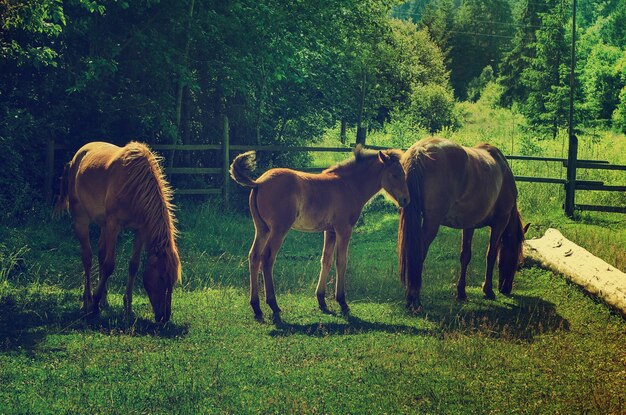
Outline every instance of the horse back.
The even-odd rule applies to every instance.
[[[510,188],[512,175],[504,157],[497,148],[487,145],[470,148],[461,146],[451,141],[439,138],[430,138],[417,143],[411,157],[415,159],[408,164],[409,169],[419,164],[423,191],[423,209],[425,217],[453,228],[467,228],[487,226],[499,212],[502,206],[508,204],[510,199],[508,190],[502,195],[503,187]]]
[[[322,231],[338,221],[342,221],[348,224],[354,224],[361,210],[354,208],[355,212],[351,212],[350,205],[343,199],[350,198],[351,193],[344,182],[332,173],[312,174],[284,168],[277,168],[269,170],[256,180],[257,185],[256,194],[256,204],[260,217],[272,227],[276,226],[297,229],[303,231]]]
[[[502,176],[502,184],[499,196],[498,202],[503,210],[506,210],[516,205],[518,193],[515,181],[514,175],[503,153],[496,147],[489,144],[483,144],[478,146],[478,148],[485,149],[495,161]]]
[[[111,206],[116,204],[111,202],[116,198],[119,191],[119,185],[124,181],[121,157],[123,153],[123,148],[105,142],[93,142],[87,144],[78,150],[71,163],[70,172],[68,179],[68,193],[70,208],[73,216],[87,216],[90,220],[102,225],[106,219],[107,215],[111,213]]]

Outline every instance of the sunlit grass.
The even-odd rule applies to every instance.
[[[512,297],[498,296],[495,301],[483,300],[481,288],[488,233],[485,228],[476,232],[468,278],[468,301],[459,305],[453,298],[459,271],[460,231],[442,228],[431,248],[426,262],[422,298],[425,311],[415,316],[404,311],[403,290],[397,275],[396,242],[398,218],[395,209],[380,197],[368,204],[353,233],[347,275],[347,293],[352,315],[321,314],[314,295],[322,246],[321,234],[290,232],[276,260],[275,275],[278,302],[283,310],[282,321],[272,321],[268,307],[264,324],[255,321],[248,303],[247,254],[255,231],[246,210],[245,192],[233,191],[232,210],[223,209],[218,198],[201,205],[179,200],[179,242],[184,280],[174,293],[172,322],[163,328],[152,323],[152,310],[138,277],[134,299],[135,316],[124,317],[122,297],[131,242],[128,234],[120,238],[116,271],[109,284],[111,306],[98,317],[86,318],[79,312],[82,278],[79,250],[68,218],[51,223],[48,212],[35,212],[29,221],[0,229],[0,413],[278,413],[477,413],[572,413],[617,414],[626,413],[626,373],[626,320],[560,277],[538,268],[523,268],[516,278]],[[539,236],[551,226],[622,270],[626,269],[626,215],[584,213],[576,222],[563,217],[561,186],[519,182],[520,208],[525,220],[533,223],[528,237]],[[453,139],[468,145],[481,141],[492,141],[510,155],[525,152],[561,157],[566,149],[560,140],[536,141],[522,133],[518,114],[470,105],[465,109],[468,121],[460,132],[445,132]],[[581,158],[600,158],[625,165],[624,137],[604,132],[600,139],[581,137]],[[512,162],[516,174],[564,177],[563,166],[541,162],[526,163]],[[349,154],[315,153],[314,166],[325,167],[346,158]],[[338,146],[338,131],[327,133],[320,145]],[[372,137],[372,144],[385,145],[389,132]],[[332,298],[334,279],[331,273],[327,291]],[[327,304],[336,312],[340,309],[330,297]],[[623,180],[611,173],[602,180]],[[98,233],[94,229],[91,243],[96,246]]]
[[[481,298],[487,230],[477,231],[468,281],[468,302],[459,305],[454,299],[454,286],[459,270],[460,231],[442,229],[429,254],[424,276],[424,313],[414,316],[405,312],[395,253],[397,214],[378,201],[371,205],[352,238],[348,271],[348,298],[352,311],[350,317],[320,313],[314,294],[322,242],[319,234],[291,232],[278,255],[276,267],[277,300],[284,311],[282,322],[273,322],[266,306],[266,324],[257,324],[248,305],[246,256],[253,233],[251,218],[239,213],[223,212],[212,203],[197,207],[184,205],[179,212],[184,283],[175,290],[172,322],[165,327],[154,326],[150,307],[139,278],[136,290],[133,319],[124,318],[122,300],[130,242],[122,237],[117,270],[110,280],[111,307],[96,318],[84,318],[78,310],[82,279],[77,244],[71,235],[67,219],[44,226],[43,216],[18,228],[0,227],[7,253],[28,245],[20,266],[14,269],[0,288],[0,413],[506,413],[623,413],[626,408],[622,393],[626,388],[626,353],[623,348],[624,320],[556,275],[538,269],[524,268],[515,280],[513,297],[498,296],[495,302]],[[336,312],[339,308],[330,298],[329,305]]]

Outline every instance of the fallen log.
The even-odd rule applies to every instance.
[[[537,263],[542,267],[563,275],[568,279],[579,285],[587,292],[600,298],[626,316],[626,274],[617,269],[564,237],[558,230],[549,227],[542,238],[526,240],[524,248],[524,254],[526,258]]]

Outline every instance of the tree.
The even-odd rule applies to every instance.
[[[521,80],[523,71],[528,70],[535,55],[536,31],[540,27],[541,21],[539,13],[547,7],[540,3],[526,0],[521,8],[519,16],[515,19],[516,29],[510,50],[505,53],[499,65],[499,74],[498,81],[503,87],[503,92],[501,97],[501,101],[504,106],[511,106],[514,101],[522,102],[526,101],[529,91],[525,84]]]
[[[479,76],[482,70],[489,65],[495,68],[508,46],[513,28],[512,13],[509,3],[504,0],[464,0],[455,15],[451,39],[451,48],[449,54],[451,65],[451,82],[457,96],[464,100],[467,96],[467,87],[470,81]]]
[[[534,57],[529,66],[522,71],[522,81],[528,92],[527,100],[523,106],[523,110],[530,124],[541,133],[550,135],[555,138],[559,128],[566,126],[568,121],[569,95],[569,69],[570,57],[568,51],[565,25],[567,21],[564,4],[556,0],[548,12],[540,13],[541,23],[541,28],[536,31],[536,42],[531,46]]]

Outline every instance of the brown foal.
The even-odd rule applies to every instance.
[[[409,194],[404,171],[400,162],[402,154],[400,150],[371,151],[358,146],[354,151],[354,157],[325,170],[320,174],[312,174],[284,168],[270,169],[254,181],[250,176],[255,166],[255,152],[248,152],[237,156],[231,164],[230,171],[232,179],[243,186],[252,188],[249,198],[249,204],[255,228],[255,237],[249,255],[250,291],[250,303],[256,317],[261,320],[263,314],[259,305],[258,276],[261,266],[264,278],[266,301],[276,316],[281,312],[276,301],[272,272],[277,253],[290,229],[311,232],[324,232],[324,244],[321,261],[321,268],[316,293],[320,309],[328,312],[325,297],[326,280],[332,264],[334,251],[336,250],[336,270],[337,274],[335,298],[344,313],[349,311],[345,296],[345,277],[349,241],[355,224],[365,203],[383,189],[402,207],[409,203]]]

